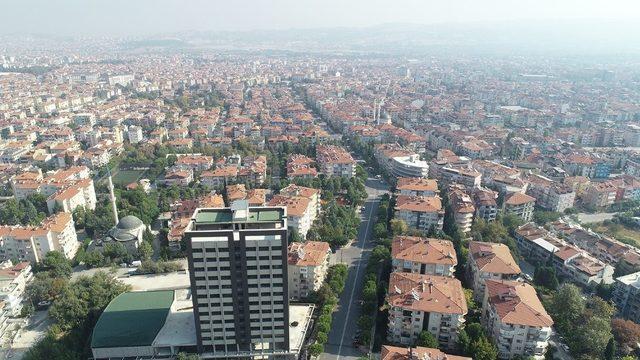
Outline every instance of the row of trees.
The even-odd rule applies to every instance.
[[[7,200],[1,208],[0,206],[0,224],[7,225],[39,225],[47,216],[48,209],[47,208],[46,198],[43,194],[37,193],[28,196],[28,197],[19,201],[14,198]]]
[[[334,249],[346,245],[350,240],[355,238],[360,221],[353,207],[338,204],[336,200],[332,199],[323,206],[323,211],[320,219],[316,221],[307,234],[308,240],[327,241]]]
[[[314,299],[320,308],[320,314],[317,320],[315,342],[309,346],[309,353],[313,356],[319,356],[324,350],[324,346],[328,339],[328,334],[331,328],[332,319],[332,315],[337,305],[339,296],[343,292],[348,272],[347,266],[343,264],[336,264],[329,268],[325,282],[317,292]]]

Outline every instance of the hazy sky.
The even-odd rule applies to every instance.
[[[15,33],[42,33],[56,35],[141,35],[189,30],[238,30],[308,28],[346,26],[360,27],[388,23],[419,23],[423,24],[457,22],[486,22],[531,19],[540,20],[573,19],[640,20],[640,0],[421,0],[177,0],[1,0],[0,5],[0,34]]]

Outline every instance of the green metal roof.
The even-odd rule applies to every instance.
[[[128,292],[120,295],[113,299],[101,315],[93,331],[91,344],[91,348],[103,348],[137,346],[147,346],[151,345],[164,324],[174,299],[174,290],[169,290],[156,291]]]
[[[195,223],[217,223],[232,222],[232,213],[229,211],[213,211],[215,212],[207,211],[201,211],[196,214]]]
[[[209,224],[222,223],[233,223],[233,212],[227,209],[222,209],[215,211],[206,210],[204,211],[199,211],[195,216],[195,220],[196,224],[204,224],[211,223]],[[249,214],[248,222],[271,222],[281,220],[283,217],[283,212],[275,209],[250,209]]]

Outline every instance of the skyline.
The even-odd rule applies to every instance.
[[[595,22],[632,23],[640,19],[640,4],[632,1],[623,0],[605,4],[593,0],[585,1],[569,0],[559,4],[551,0],[535,1],[521,1],[517,8],[506,0],[492,0],[480,2],[457,0],[444,3],[432,1],[400,0],[392,6],[380,0],[368,1],[308,1],[303,4],[291,0],[257,1],[242,0],[231,3],[226,2],[197,0],[188,2],[188,6],[178,0],[138,0],[132,3],[121,0],[107,2],[72,0],[54,3],[42,0],[27,0],[5,6],[0,17],[0,34],[43,34],[61,36],[146,36],[184,32],[221,31],[288,30],[323,28],[363,28],[388,24],[407,24],[422,25],[445,24],[504,24],[524,22],[536,29],[536,23],[552,23]],[[582,31],[590,32],[594,30],[586,27]]]

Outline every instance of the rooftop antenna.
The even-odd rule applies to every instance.
[[[108,184],[110,196],[110,200],[111,200],[114,219],[115,221],[115,225],[117,225],[119,221],[118,213],[117,209],[116,198],[115,196],[111,173],[109,168],[107,165]]]

